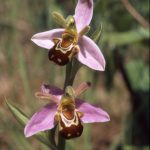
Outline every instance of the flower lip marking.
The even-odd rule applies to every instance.
[[[56,50],[60,51],[65,54],[72,49],[74,45],[73,44],[73,43],[67,47],[63,47],[61,46],[62,42],[62,39],[59,39],[59,41],[57,45],[56,46],[55,50],[58,51]]]
[[[54,62],[59,65],[63,65],[62,66],[67,64],[79,51],[79,46],[77,46],[77,43],[78,39],[76,27],[74,18],[71,16],[69,16],[66,20],[66,26],[67,26],[63,34],[62,33],[62,38],[57,38],[53,39],[53,41],[55,45],[49,50],[49,55],[48,53],[49,59],[50,60]],[[55,57],[52,57],[53,56]]]
[[[59,125],[59,132],[64,138],[69,139],[73,138],[78,137],[82,134],[83,130],[83,126],[82,126],[80,118],[84,115],[76,109],[74,97],[75,92],[74,91],[72,88],[72,87],[69,86],[65,89],[65,93],[62,97],[60,103],[58,107],[58,110],[56,114],[55,118],[57,118],[56,122],[57,121]],[[81,114],[83,115],[78,115]]]

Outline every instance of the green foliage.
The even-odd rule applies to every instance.
[[[9,109],[14,116],[23,127],[27,124],[28,120],[28,118],[20,109],[15,106],[11,104],[6,100],[6,103]],[[43,133],[38,133],[35,137],[40,141],[49,147],[50,147],[54,150],[56,150],[56,147],[52,144],[54,143],[50,143],[47,135],[45,134],[47,133],[41,132]]]
[[[6,103],[9,109],[14,116],[22,126],[26,126],[25,125],[28,121],[28,117],[20,110],[15,106],[14,106],[11,104],[6,100]]]
[[[103,39],[106,43],[107,41],[110,45],[111,46],[115,47],[116,46],[120,46],[124,45],[131,44],[142,41],[143,40],[148,39],[150,38],[149,35],[149,29],[140,28],[138,29],[129,31],[116,33],[117,32],[112,33],[114,32],[110,33],[105,33],[103,38],[105,39]]]
[[[148,146],[142,147],[130,146],[124,146],[124,150],[149,150],[149,147]]]
[[[96,42],[94,43],[98,43],[100,39],[102,32],[102,25],[101,25],[98,27],[97,28],[93,34],[91,35],[91,39],[92,39]]]
[[[145,64],[142,60],[138,59],[136,60],[132,60],[131,62],[127,63],[126,67],[127,69],[130,80],[134,89],[138,91],[148,91],[149,89],[149,66]]]

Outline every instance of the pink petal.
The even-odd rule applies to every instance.
[[[78,1],[77,5],[75,9],[75,13],[74,17],[75,19],[78,32],[79,32],[86,26],[90,24],[93,14],[93,0],[78,0]]]
[[[54,95],[58,96],[56,95],[63,95],[64,93],[65,92],[61,89],[47,84],[44,84],[41,86],[41,90],[42,92]]]
[[[103,110],[102,109],[90,104],[85,102],[81,100],[76,100],[77,109],[81,112],[85,113],[84,114],[84,116],[80,119],[84,122],[82,123],[87,123],[102,122],[106,122],[110,120],[109,115]]]
[[[77,56],[77,59],[82,63],[85,65],[86,65],[92,69],[102,71],[106,70],[105,69],[105,61],[104,57],[99,48],[95,43],[95,42],[86,36],[83,36],[79,41],[80,51]]]
[[[44,107],[38,112],[34,114],[25,127],[24,132],[25,136],[28,137],[29,137],[41,131],[45,131],[46,130],[51,129],[55,126],[54,121],[54,117],[57,110],[57,105],[55,104],[49,104]]]
[[[64,93],[65,92],[61,89],[50,85],[44,84],[41,86],[41,91],[44,93],[50,94],[56,96],[58,99],[58,103],[60,101],[61,97]]]
[[[31,40],[36,44],[41,47],[44,48],[49,49],[53,47],[54,45],[53,41],[52,40],[52,39],[57,37],[61,37],[61,35],[64,30],[65,29],[52,29],[54,30],[50,30],[45,32],[38,33],[32,36]]]

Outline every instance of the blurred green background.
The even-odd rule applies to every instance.
[[[149,29],[137,21],[139,16],[132,16],[126,7],[126,0],[95,0],[94,15],[91,24],[91,30],[88,36],[91,36],[95,30],[99,28],[102,23],[103,28],[100,39],[97,42],[103,53],[107,63],[105,72],[100,72],[94,71],[84,66],[81,68],[76,77],[74,85],[75,86],[84,81],[92,81],[92,88],[87,91],[82,97],[91,103],[96,105],[107,111],[111,118],[110,122],[105,123],[85,124],[83,135],[79,138],[67,141],[67,150],[148,150],[149,142],[149,110],[148,112],[149,103]],[[65,67],[60,67],[52,64],[48,59],[48,51],[38,47],[29,40],[33,34],[59,27],[52,19],[51,12],[56,10],[66,16],[73,13],[76,4],[76,0],[4,0],[0,0],[0,117],[0,150],[47,150],[49,149],[34,138],[26,139],[23,134],[23,130],[12,115],[5,104],[4,97],[8,98],[10,102],[16,105],[30,116],[46,103],[38,100],[34,96],[34,92],[39,90],[41,84],[48,83],[62,88],[64,83]],[[149,23],[149,0],[130,0],[130,3],[145,20]]]

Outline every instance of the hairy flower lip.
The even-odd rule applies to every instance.
[[[105,69],[105,65],[106,63],[104,57],[99,48],[92,39],[91,39],[86,36],[81,36],[78,43],[79,44],[80,50],[76,57],[81,63],[87,66],[92,69],[99,71],[104,71]],[[86,25],[87,27],[90,23],[93,15],[93,0],[78,0],[78,2],[75,11],[75,15],[74,15],[76,23],[78,34]],[[44,32],[39,33],[34,35],[31,39],[34,43],[43,48],[50,49],[54,46],[54,43],[52,41],[53,38],[60,37],[64,30],[65,29],[57,28],[59,29],[55,29]],[[82,12],[84,14],[81,14],[81,10]]]
[[[39,132],[51,129],[55,126],[54,117],[57,111],[57,104],[53,103],[50,103],[43,107],[40,111],[35,113],[29,121],[25,127],[24,132],[25,136],[28,137],[29,137]],[[76,104],[76,109],[81,112],[85,114],[84,115],[81,119],[82,122],[85,123],[104,122],[110,121],[110,118],[108,114],[103,110],[102,109],[83,101],[84,100],[77,99],[75,100]],[[58,104],[60,100],[63,92],[64,91],[56,87],[48,86],[44,86],[43,84],[42,89],[44,92],[49,93],[58,97]]]

